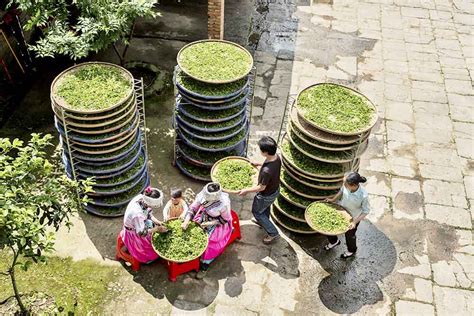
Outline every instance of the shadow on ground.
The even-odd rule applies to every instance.
[[[137,272],[132,272],[128,266],[126,270],[133,275],[133,281],[139,284],[154,297],[158,299],[166,298],[174,307],[183,310],[195,310],[204,308],[213,303],[219,292],[223,290],[228,297],[235,297],[241,295],[243,290],[243,286],[247,278],[242,262],[251,262],[261,265],[284,278],[291,279],[299,277],[299,263],[296,253],[287,241],[283,239],[271,246],[253,244],[257,239],[259,242],[264,233],[258,226],[251,224],[241,226],[243,240],[235,242],[226,249],[224,253],[213,262],[207,275],[204,280],[198,280],[194,278],[196,272],[192,272],[179,276],[176,282],[169,282],[165,264],[159,261],[144,266]],[[223,282],[223,289],[218,289]]]
[[[377,283],[382,280],[392,272],[397,260],[396,248],[390,239],[374,225],[367,220],[360,224],[357,235],[358,251],[356,257],[344,260],[340,258],[340,254],[345,250],[345,243],[327,253],[322,247],[327,243],[326,237],[321,235],[313,236],[289,235],[293,240],[298,243],[307,254],[318,261],[321,266],[329,275],[322,278],[316,275],[300,279],[300,284],[303,283],[303,287],[311,291],[303,293],[304,297],[299,304],[311,304],[304,308],[308,311],[310,305],[315,304],[314,295],[318,295],[322,303],[333,312],[341,314],[348,314],[358,312],[364,305],[371,305],[383,300],[383,294]],[[316,294],[316,286],[308,287],[308,283],[318,284]],[[344,236],[340,239],[344,242]]]

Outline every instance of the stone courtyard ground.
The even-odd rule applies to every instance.
[[[318,1],[282,0],[231,1],[226,0],[226,38],[248,46],[254,53],[257,69],[255,100],[252,120],[250,157],[259,159],[255,144],[262,134],[278,137],[287,99],[308,85],[319,82],[337,82],[356,88],[366,95],[377,105],[380,119],[370,139],[369,148],[363,157],[360,172],[368,178],[367,188],[373,212],[358,230],[359,251],[353,260],[345,261],[338,258],[344,247],[327,253],[322,248],[326,239],[322,236],[300,236],[281,230],[283,238],[271,246],[261,244],[262,230],[250,222],[251,198],[243,199],[232,197],[232,205],[241,218],[243,239],[228,248],[214,264],[204,281],[197,281],[192,273],[179,277],[176,283],[167,282],[166,268],[158,263],[144,266],[136,273],[114,261],[116,236],[121,226],[121,219],[108,220],[81,213],[71,231],[60,231],[55,255],[71,256],[74,261],[91,259],[116,271],[107,296],[99,305],[103,314],[244,315],[321,315],[344,314],[375,315],[472,315],[474,311],[474,246],[473,242],[474,198],[474,98],[473,83],[474,70],[473,5],[468,0],[322,0]],[[196,193],[202,184],[190,181],[171,166],[173,140],[169,133],[173,108],[173,95],[170,83],[161,95],[147,100],[147,124],[150,128],[148,140],[153,177],[152,184],[162,187],[164,192],[177,185]],[[179,10],[172,6],[163,12],[165,23],[180,14],[189,14],[185,23],[163,25],[158,33],[143,32],[133,40],[130,53],[133,58],[154,63],[171,73],[176,53],[187,41],[199,39],[205,27],[197,10]],[[43,106],[36,114],[38,128],[53,133],[49,105]],[[24,117],[15,113],[1,132],[10,136]],[[107,52],[97,58],[112,61],[113,55]],[[190,24],[194,31],[185,36]]]

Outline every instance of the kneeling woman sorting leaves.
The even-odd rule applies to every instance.
[[[221,191],[221,186],[217,183],[208,183],[196,197],[195,201],[191,204],[181,227],[186,230],[191,219],[206,229],[209,237],[208,247],[201,257],[201,266],[196,278],[201,279],[206,275],[210,263],[223,252],[230,238],[232,231],[232,219],[229,195]]]
[[[123,241],[129,253],[137,260],[142,263],[147,263],[159,259],[151,244],[151,237],[154,232],[164,232],[168,229],[158,220],[152,215],[152,211],[161,207],[163,203],[163,195],[161,191],[157,189],[149,187],[145,189],[144,193],[137,196],[130,201],[125,212],[123,228],[121,235]]]
[[[347,249],[348,250],[341,255],[342,258],[348,258],[353,256],[357,252],[356,236],[356,232],[360,222],[366,217],[370,210],[367,191],[359,184],[367,181],[365,177],[360,176],[360,174],[356,172],[350,172],[345,175],[343,185],[338,193],[332,198],[325,200],[329,202],[336,202],[347,210],[352,215],[352,221],[349,228],[350,228],[345,234]],[[339,245],[340,241],[337,236],[328,236],[329,243],[325,246],[325,250],[329,250]]]

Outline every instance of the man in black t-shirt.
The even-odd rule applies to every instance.
[[[263,164],[255,163],[252,165],[261,166],[258,179],[258,185],[248,189],[244,189],[239,192],[240,197],[250,193],[256,192],[252,206],[252,212],[255,218],[252,220],[263,228],[268,234],[263,240],[264,244],[269,244],[279,237],[279,233],[275,226],[270,220],[270,207],[278,196],[279,193],[281,162],[280,157],[276,154],[277,148],[277,144],[275,140],[270,137],[265,136],[260,139],[258,143],[261,153],[266,158]]]

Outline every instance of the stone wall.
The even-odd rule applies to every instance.
[[[208,0],[208,37],[211,39],[223,39],[224,31],[224,0]]]

